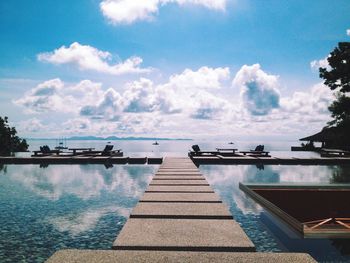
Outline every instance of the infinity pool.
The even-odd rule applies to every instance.
[[[135,206],[158,167],[145,165],[135,166],[129,165],[109,167],[102,165],[50,165],[44,168],[37,165],[7,165],[0,168],[0,262],[43,262],[59,249],[68,248],[110,249],[113,242],[126,221],[131,209]],[[239,182],[252,183],[350,183],[350,167],[330,166],[260,166],[245,165],[213,166],[199,166],[201,170],[215,190],[228,206],[236,221],[238,221],[256,246],[258,251],[280,251],[307,252],[319,261],[350,261],[350,240],[346,239],[335,240],[323,239],[302,239],[285,225],[247,196],[238,187]]]
[[[131,210],[135,206],[157,168],[156,166],[115,166],[107,169],[102,165],[66,165],[42,167],[31,165],[7,165],[0,172],[0,262],[43,262],[57,250],[64,248],[110,249],[115,238],[125,222]]]

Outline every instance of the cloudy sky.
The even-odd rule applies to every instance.
[[[44,1],[6,0],[0,2],[0,115],[8,116],[21,135],[27,137],[58,137],[74,135],[159,136],[163,137],[220,138],[268,136],[272,138],[298,138],[321,129],[330,118],[327,108],[334,95],[324,86],[318,76],[318,66],[327,66],[326,57],[339,41],[350,41],[350,2],[346,0],[295,0],[291,1],[269,0],[106,0]]]

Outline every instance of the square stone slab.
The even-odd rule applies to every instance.
[[[156,186],[149,185],[147,189],[146,188],[146,192],[214,192],[210,186],[158,186],[160,185]]]
[[[197,176],[192,176],[184,175],[186,176],[178,175],[173,175],[175,176],[169,175],[164,176],[160,175],[155,175],[153,178],[153,180],[206,180],[204,176],[201,175]]]
[[[180,167],[172,168],[164,167],[162,164],[159,168],[159,169],[168,170],[198,170],[198,168],[194,166],[195,167],[189,167],[191,168],[185,167]]]
[[[122,229],[113,245],[113,249],[129,249],[184,250],[197,251],[195,250],[216,251],[255,251],[255,247],[251,240],[246,235],[240,226],[234,220],[200,219],[143,219],[129,218],[127,222]]]
[[[225,205],[221,203],[149,203],[139,202],[136,206],[132,211],[130,218],[189,218],[216,219],[234,219]]]
[[[143,201],[148,202],[146,201],[159,202],[221,202],[221,201],[218,195],[214,193],[144,193],[140,200],[141,202]]]
[[[202,175],[202,172],[201,174],[198,170],[198,172],[156,172],[156,175]]]
[[[187,172],[192,173],[196,173],[200,172],[199,169],[158,169],[158,171],[156,172],[161,173],[170,173],[168,172],[175,173],[182,172],[189,173]]]
[[[192,262],[211,263],[230,263],[234,262],[243,263],[257,262],[262,263],[280,262],[291,263],[312,263],[316,262],[311,256],[305,253],[276,253],[254,252],[197,252],[175,251],[147,251],[143,250],[139,251],[124,251],[102,250],[84,250],[69,249],[58,251],[45,262],[50,263],[94,263],[98,262],[109,263],[117,263],[121,262],[126,263],[161,263],[165,262],[172,263],[188,263]]]
[[[209,183],[205,180],[159,180],[153,179],[150,183],[150,185],[196,185],[205,186],[209,186]]]

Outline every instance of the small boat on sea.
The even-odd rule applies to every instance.
[[[66,141],[66,139],[62,139],[64,138],[56,140],[56,145],[55,149],[57,150],[61,150],[68,149]],[[57,144],[58,141],[58,146]]]
[[[152,145],[159,145],[159,144],[156,140],[153,144],[152,142]]]

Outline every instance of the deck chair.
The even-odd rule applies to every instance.
[[[255,150],[250,150],[252,151],[259,152],[263,152],[264,150],[264,145],[259,145],[257,146],[256,146]]]
[[[62,151],[58,150],[51,150],[48,145],[43,145],[45,146],[40,146],[40,150],[38,151],[32,151],[34,152],[34,156],[45,156],[53,154],[57,154],[57,155]]]
[[[102,156],[116,156],[120,157],[123,156],[123,152],[121,152],[121,149],[115,150],[113,150],[114,145],[106,145],[104,149],[101,151],[83,151],[82,155],[93,156],[101,155]]]
[[[246,151],[241,151],[239,152],[245,154],[243,155],[257,156],[261,156],[270,157],[269,152],[265,151],[264,150],[264,145],[258,145],[254,150]]]
[[[210,155],[215,155],[219,153],[218,151],[201,151],[199,146],[197,145],[192,145],[192,150],[194,150],[189,152],[189,156],[193,156]]]

